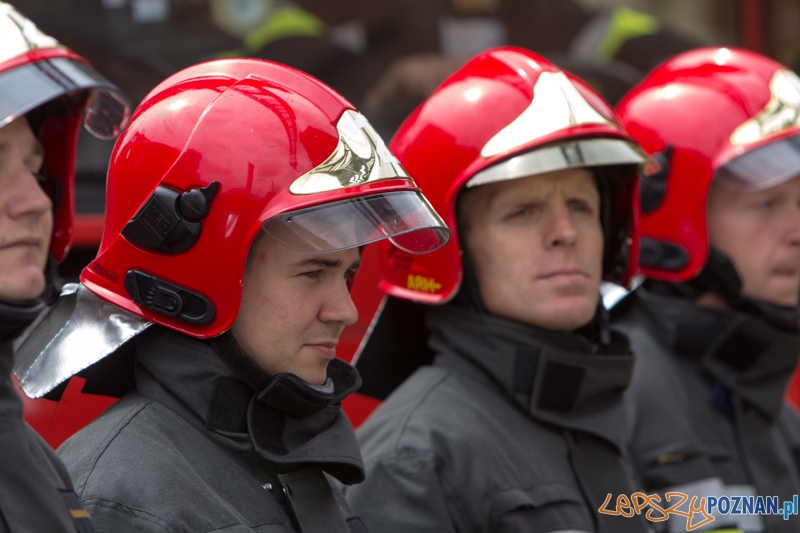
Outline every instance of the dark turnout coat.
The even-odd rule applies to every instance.
[[[13,363],[13,353],[10,343],[0,343],[0,532],[20,533],[39,532],[68,532],[89,533],[94,531],[88,517],[73,489],[72,483],[64,466],[52,450],[23,420],[23,404],[11,379],[10,373]]]
[[[632,458],[645,490],[662,493],[671,490],[699,496],[778,496],[781,505],[800,492],[800,479],[797,460],[800,455],[800,417],[784,400],[785,391],[800,354],[800,333],[784,330],[746,313],[700,307],[687,298],[661,295],[639,289],[612,311],[612,324],[626,333],[638,358],[631,386],[626,396],[629,420],[628,442]],[[749,532],[787,532],[800,530],[800,516],[785,520],[780,516],[717,515],[714,527],[737,529]],[[681,524],[674,524],[669,531],[686,530]]]
[[[58,450],[73,477],[78,493],[100,532],[274,532],[341,533],[361,531],[359,523],[343,511],[327,475],[347,484],[363,480],[363,470],[353,428],[341,410],[340,401],[360,384],[355,369],[336,359],[328,368],[335,387],[334,399],[320,411],[301,417],[291,416],[263,400],[271,393],[255,390],[238,379],[210,344],[156,326],[136,338],[136,391],[124,397],[90,425],[75,435]]]
[[[591,343],[582,336],[541,330],[518,323],[479,314],[453,304],[428,310],[429,343],[437,355],[433,365],[420,368],[375,411],[358,432],[367,472],[366,483],[346,488],[345,497],[370,530],[384,533],[511,532],[648,532],[649,526],[642,516],[626,518],[598,514],[607,494],[636,493],[632,469],[623,451],[624,423],[622,395],[632,372],[633,359],[622,336],[615,336],[613,353],[596,354]]]

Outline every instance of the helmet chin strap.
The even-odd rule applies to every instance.
[[[798,324],[800,317],[800,308],[796,306],[785,306],[759,299],[750,298],[742,294],[742,281],[732,262],[726,255],[711,247],[706,265],[699,275],[686,283],[673,283],[648,280],[647,288],[659,293],[682,296],[695,300],[707,292],[711,292],[721,297],[730,307],[762,319],[774,326],[785,330],[794,332],[799,331]]]
[[[469,254],[465,247],[461,251],[462,275],[461,285],[452,303],[472,310],[481,315],[488,315],[490,314],[486,307],[481,295],[479,283]]]
[[[0,342],[7,342],[16,339],[45,307],[54,303],[60,294],[63,283],[57,270],[57,262],[51,253],[45,268],[46,286],[42,295],[38,298],[27,300],[9,300],[0,298]]]

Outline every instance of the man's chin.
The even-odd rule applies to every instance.
[[[46,285],[46,280],[43,271],[37,267],[27,267],[20,269],[5,271],[0,277],[0,299],[11,301],[20,301],[33,300],[39,298],[44,292]]]
[[[595,316],[598,298],[583,296],[566,297],[562,296],[553,300],[541,303],[527,317],[525,321],[534,326],[550,330],[571,332],[588,324]]]
[[[745,292],[745,296],[755,299],[766,301],[773,304],[784,306],[797,306],[800,301],[800,284],[793,280],[775,280],[767,289],[758,294],[749,294]]]

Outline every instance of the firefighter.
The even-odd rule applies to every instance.
[[[784,394],[800,352],[797,311],[800,276],[800,79],[783,65],[752,52],[730,48],[701,48],[674,57],[653,71],[621,101],[618,111],[629,133],[662,162],[662,171],[643,180],[641,266],[646,282],[613,309],[611,322],[628,334],[639,357],[628,398],[630,452],[645,489],[658,492],[675,491],[698,496],[775,496],[787,501],[800,492],[797,455],[800,450],[800,427],[796,413],[784,402]],[[797,517],[731,515],[717,516],[714,525],[751,532],[797,531]]]
[[[348,290],[360,262],[360,246],[385,237],[409,253],[430,252],[445,243],[450,233],[365,118],[338,94],[311,76],[281,64],[255,59],[228,59],[199,64],[167,78],[145,98],[113,152],[109,170],[105,230],[98,255],[42,324],[51,329],[64,305],[73,312],[24,375],[21,386],[35,395],[43,394],[80,369],[131,353],[136,388],[58,449],[99,532],[261,530],[317,532],[363,531],[357,519],[342,511],[327,476],[346,484],[361,482],[364,473],[354,431],[341,409],[341,400],[360,386],[357,371],[334,356],[341,331],[358,317]],[[62,374],[38,374],[39,361],[58,360]],[[125,380],[109,370],[98,377],[108,381]]]
[[[98,138],[111,139],[125,126],[130,108],[124,95],[90,66],[87,61],[37,29],[33,23],[8,4],[0,2],[0,193],[0,377],[0,517],[0,531],[17,532],[39,531],[58,532],[93,531],[86,512],[81,506],[65,468],[50,448],[23,421],[21,400],[11,379],[14,354],[12,343],[58,293],[57,263],[65,256],[69,248],[74,207],[74,165],[76,145],[81,122]]]
[[[644,516],[621,518],[597,513],[608,493],[633,493],[638,488],[624,450],[623,397],[635,362],[624,336],[610,329],[598,292],[602,278],[626,284],[637,266],[637,213],[633,200],[644,155],[619,125],[611,108],[588,86],[532,52],[516,48],[498,48],[479,54],[444,82],[402,125],[390,146],[456,235],[444,248],[423,258],[383,246],[379,254],[387,297],[356,364],[366,381],[361,392],[383,399],[409,371],[417,370],[389,396],[358,431],[367,472],[366,483],[345,489],[348,501],[369,529],[382,532],[551,531],[649,532]]]

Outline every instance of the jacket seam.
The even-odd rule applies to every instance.
[[[99,497],[87,497],[83,502],[88,507],[90,504],[97,507],[104,507],[115,511],[117,506],[137,512],[136,517],[147,521],[157,526],[165,531],[170,532],[174,531],[172,528],[163,526],[161,522],[165,523],[166,521],[156,515],[142,509],[128,505],[112,499]],[[146,516],[142,516],[137,513],[140,513]]]
[[[96,452],[89,461],[85,471],[78,482],[80,494],[83,495],[87,483],[98,463],[101,457],[107,450],[110,445],[124,428],[142,411],[151,403],[151,400],[145,398],[143,403],[139,405],[119,421],[109,433],[103,441]]]

